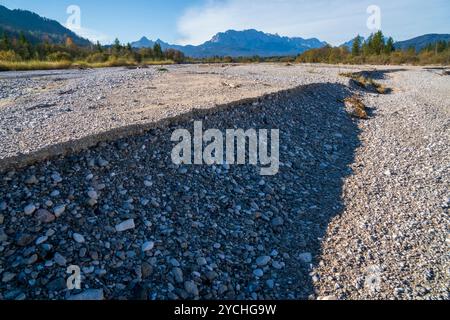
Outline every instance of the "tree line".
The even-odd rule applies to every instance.
[[[431,44],[419,51],[413,47],[403,50],[395,48],[395,43],[392,37],[387,38],[383,35],[382,31],[378,31],[370,36],[366,41],[359,35],[353,39],[351,49],[345,46],[337,47],[327,46],[322,48],[309,50],[301,54],[297,57],[296,62],[311,63],[327,63],[336,64],[340,63],[349,64],[444,64],[450,64],[450,42],[441,41]]]
[[[0,60],[14,62],[20,61],[24,62],[33,60],[42,61],[67,61],[72,62],[77,61],[89,63],[102,63],[106,64],[109,62],[119,64],[137,64],[152,61],[171,61],[177,63],[185,62],[185,57],[183,53],[177,50],[171,49],[163,50],[157,42],[153,48],[146,48],[138,49],[132,48],[131,44],[122,44],[117,38],[112,46],[102,46],[98,41],[95,45],[87,46],[77,46],[70,37],[67,37],[64,44],[56,44],[45,41],[35,44],[30,42],[22,32],[18,37],[10,37],[7,32],[2,32],[0,36]]]

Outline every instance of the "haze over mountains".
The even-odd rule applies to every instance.
[[[153,47],[155,43],[159,43],[163,50],[171,48],[181,51],[188,56],[196,58],[201,58],[213,56],[230,56],[234,57],[245,56],[253,56],[257,55],[262,57],[281,56],[295,56],[311,49],[325,47],[327,43],[316,38],[306,39],[299,37],[289,37],[266,33],[252,29],[241,31],[230,30],[216,34],[212,39],[198,46],[189,45],[185,46],[170,44],[160,40],[152,41],[145,37],[130,44],[135,48]],[[22,32],[30,42],[35,43],[46,41],[53,43],[64,43],[67,37],[71,38],[77,46],[86,46],[93,45],[90,41],[79,36],[56,21],[42,17],[32,12],[24,10],[12,10],[0,5],[0,34],[6,32],[10,37],[17,38]],[[413,47],[419,50],[437,41],[450,41],[450,34],[428,34],[408,40],[395,43],[397,49],[406,49]],[[351,48],[353,39],[343,45]]]

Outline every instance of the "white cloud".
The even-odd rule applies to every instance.
[[[340,44],[354,37],[357,33],[367,36],[372,32],[367,29],[367,20],[369,16],[366,11],[369,6],[375,4],[381,7],[382,13],[382,30],[391,35],[404,37],[406,33],[414,36],[425,32],[425,29],[433,29],[431,24],[422,18],[427,15],[437,15],[437,10],[432,5],[424,7],[422,2],[418,0],[376,0],[318,0],[314,1],[306,0],[205,0],[204,5],[188,8],[178,22],[178,31],[181,36],[177,43],[184,44],[200,44],[208,40],[215,34],[230,29],[241,30],[253,28],[266,32],[289,36],[316,37],[335,45]],[[429,0],[442,5],[446,0]]]

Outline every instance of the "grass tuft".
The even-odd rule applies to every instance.
[[[368,119],[368,116],[365,105],[358,96],[354,95],[354,96],[344,99],[344,102],[346,107],[349,111],[352,117],[354,117],[360,119]]]
[[[386,94],[392,91],[388,88],[381,84],[376,82],[371,78],[365,76],[358,72],[356,73],[341,73],[338,75],[352,79],[358,86],[365,89],[370,91],[374,91],[380,94]]]

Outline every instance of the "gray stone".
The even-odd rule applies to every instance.
[[[56,218],[54,215],[47,210],[45,209],[40,209],[36,212],[35,217],[39,222],[44,223],[49,223],[53,222]]]
[[[104,296],[103,289],[88,289],[79,294],[74,295],[70,296],[67,300],[81,301],[97,301],[104,300]]]
[[[54,258],[55,263],[56,263],[60,266],[66,266],[67,262],[66,258],[59,253],[57,253],[59,252],[55,253]]]
[[[85,239],[83,235],[76,233],[73,234],[73,238],[77,243],[81,243],[80,244],[85,242]]]
[[[256,269],[253,271],[253,275],[257,277],[261,277],[265,274],[264,273],[262,269]]]
[[[33,204],[29,204],[24,208],[24,212],[26,215],[30,215],[33,214],[36,210],[36,206]]]
[[[149,241],[145,242],[142,246],[142,248],[141,248],[143,252],[151,251],[154,247],[154,242],[152,241]]]
[[[176,282],[178,283],[182,283],[183,281],[183,273],[181,269],[179,268],[173,268],[172,271],[172,273]]]
[[[136,228],[135,227],[134,219],[129,219],[115,226],[116,231],[119,232],[123,232],[129,230]]]
[[[311,263],[313,258],[311,253],[307,252],[299,254],[299,258],[302,262],[307,263]]]
[[[54,208],[54,213],[56,217],[60,217],[65,211],[66,207],[65,205],[59,205]]]
[[[271,223],[273,227],[279,227],[283,225],[284,223],[284,219],[280,217],[275,217],[277,218],[272,219]]]
[[[197,297],[199,296],[199,291],[197,285],[192,281],[186,281],[184,284],[185,289],[188,294],[192,296]]]
[[[270,262],[271,258],[272,257],[266,256],[261,256],[256,259],[256,264],[261,267],[265,266]]]

